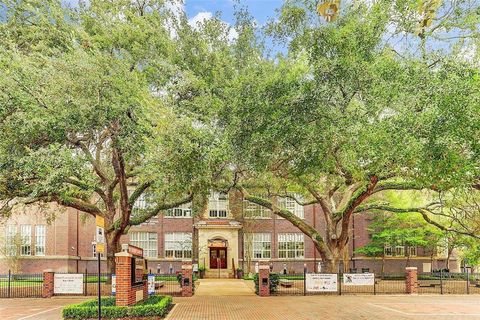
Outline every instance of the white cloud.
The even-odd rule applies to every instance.
[[[206,11],[202,11],[198,13],[193,17],[188,20],[189,25],[193,28],[197,30],[199,29],[201,25],[204,21],[209,20],[213,18],[213,14],[210,12]],[[233,26],[232,28],[228,22],[222,21],[222,22],[225,26],[229,28],[228,36],[227,37],[229,42],[231,42],[235,41],[238,37],[238,33]]]

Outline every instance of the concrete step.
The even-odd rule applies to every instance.
[[[223,269],[224,270],[220,269],[220,271],[218,270],[206,270],[205,273],[205,278],[234,278],[233,272]]]

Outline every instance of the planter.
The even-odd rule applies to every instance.
[[[236,271],[237,279],[243,279],[243,270],[238,270]]]
[[[199,277],[200,279],[204,279],[205,277],[205,270],[200,270],[198,271]]]

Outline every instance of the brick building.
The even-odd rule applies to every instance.
[[[228,194],[212,192],[206,211],[194,217],[189,204],[170,210],[138,226],[131,227],[127,235],[122,237],[122,242],[142,247],[148,260],[148,267],[152,272],[167,273],[179,271],[183,259],[191,259],[200,266],[205,266],[207,277],[232,277],[235,268],[253,271],[258,260],[270,260],[274,271],[301,272],[305,263],[308,269],[318,271],[323,264],[311,240],[288,221],[259,206],[243,201],[239,194],[232,192]],[[36,273],[48,268],[63,272],[82,272],[86,269],[90,272],[96,272],[95,239],[95,219],[74,209],[53,206],[49,209],[55,217],[50,221],[33,207],[17,212],[0,224],[3,246],[0,264],[0,274],[7,272],[13,262],[8,257],[16,252],[19,272]],[[445,256],[437,254],[433,256],[422,249],[398,245],[385,247],[385,272],[390,273],[403,273],[406,265],[406,250],[410,253],[410,266],[418,267],[420,272],[445,267]],[[349,249],[346,253],[343,263],[345,270],[366,268],[377,273],[381,271],[382,260],[365,257],[352,252],[368,243],[369,237],[367,230],[370,216],[363,214],[355,216],[352,222]],[[278,198],[278,205],[288,209],[321,231],[325,229],[321,209],[315,205],[303,207],[290,198]],[[459,271],[459,262],[453,257],[450,262],[451,271]],[[136,209],[145,208],[149,204],[142,198],[136,202]],[[22,238],[21,245],[15,245],[14,237]]]

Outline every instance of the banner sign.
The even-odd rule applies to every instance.
[[[114,274],[112,274],[111,285],[111,291],[112,295],[116,295],[116,275]]]
[[[96,244],[96,251],[99,253],[104,253],[105,251],[104,242],[105,244],[105,225],[104,218],[98,215],[96,215],[96,234],[95,238]]]
[[[337,274],[326,274],[310,273],[306,273],[306,292],[337,292],[338,288]]]
[[[376,276],[372,273],[364,273],[358,274],[356,273],[352,274],[348,273],[347,274],[343,274],[343,284],[346,285],[374,285],[375,277]]]
[[[148,295],[152,295],[155,294],[155,275],[151,274],[148,274]]]
[[[83,294],[83,286],[84,274],[66,274],[54,273],[54,294]]]

